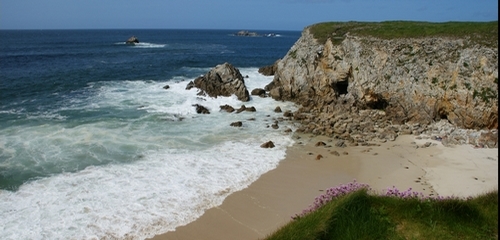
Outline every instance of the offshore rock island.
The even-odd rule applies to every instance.
[[[249,31],[245,30],[241,30],[236,33],[232,34],[235,36],[252,37],[274,37],[279,36],[279,34],[273,33],[262,34],[257,32]]]
[[[498,147],[498,22],[478,23],[463,32],[432,34],[424,33],[449,28],[449,32],[462,23],[389,22],[371,23],[348,22],[344,23],[323,23],[310,26],[304,29],[300,38],[291,48],[284,58],[276,62],[273,67],[268,66],[260,69],[268,75],[274,74],[274,80],[265,88],[274,99],[296,102],[302,106],[294,115],[294,119],[300,121],[303,125],[296,131],[330,136],[346,140],[353,144],[360,144],[372,140],[393,140],[400,134],[417,134],[427,133],[438,139],[443,139],[443,144],[471,144],[481,147]],[[405,28],[422,32],[418,34],[404,32]]]

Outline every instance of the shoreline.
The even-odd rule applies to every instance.
[[[322,136],[314,136],[306,134],[294,134],[295,145],[287,149],[286,158],[274,169],[264,174],[248,187],[227,197],[220,206],[209,209],[198,219],[173,231],[158,235],[151,239],[158,240],[172,239],[176,240],[194,239],[263,239],[291,221],[291,217],[305,209],[320,195],[329,188],[355,181],[369,185],[374,192],[380,194],[393,186],[402,191],[410,189],[427,195],[452,196],[464,198],[498,189],[498,149],[474,148],[470,145],[443,146],[439,141],[408,135],[399,136],[395,141],[381,142],[374,142],[368,146],[355,146],[337,147],[333,138]]]

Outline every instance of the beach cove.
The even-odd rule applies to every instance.
[[[292,216],[299,213],[313,203],[314,198],[322,194],[326,189],[355,181],[369,185],[374,193],[383,193],[388,189],[394,187],[403,191],[410,188],[414,191],[423,193],[428,196],[452,196],[463,198],[474,196],[498,189],[498,149],[478,148],[468,144],[449,146],[445,146],[438,140],[431,140],[429,136],[401,135],[394,141],[375,143],[371,146],[354,146],[338,147],[334,146],[335,140],[329,137],[304,134],[294,134],[296,143],[287,150],[286,158],[280,162],[277,168],[266,173],[248,187],[227,197],[221,205],[208,210],[197,220],[170,232],[151,238],[156,240],[165,239],[263,239],[292,220]]]
[[[95,30],[63,31],[5,31],[8,49],[3,47],[2,78],[7,79],[0,92],[6,101],[0,108],[0,215],[3,222],[2,236],[8,239],[143,239],[153,237],[157,239],[262,239],[290,221],[329,188],[356,181],[371,186],[374,195],[393,187],[403,191],[410,189],[432,196],[468,197],[497,189],[498,173],[498,103],[498,70],[497,51],[492,47],[463,43],[464,39],[448,40],[440,37],[365,41],[354,35],[342,34],[341,41],[317,41],[311,28],[306,28],[299,39],[299,32],[287,32],[271,38],[246,38],[235,36],[230,30],[144,30],[133,33],[141,37],[141,43],[131,45],[121,42],[132,34],[126,30],[102,31]],[[216,83],[223,74],[209,74],[212,68],[230,62],[239,72],[222,79],[245,95],[219,97],[196,84],[211,75]],[[258,90],[262,93],[249,97],[242,83],[249,91]],[[34,35],[41,39],[36,44],[29,41]],[[262,74],[260,66],[266,66],[270,73]],[[206,84],[207,89],[221,89]]]

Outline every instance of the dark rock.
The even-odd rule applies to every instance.
[[[253,89],[251,92],[251,95],[255,96],[259,96],[264,97],[266,96],[266,91],[264,89],[260,88],[255,88],[257,89]]]
[[[165,89],[169,89],[171,87],[168,85],[166,85],[162,88]]]
[[[256,32],[251,32],[243,30],[240,31],[233,35],[237,36],[241,36],[254,37],[261,36]]]
[[[242,105],[237,111],[236,109],[236,113],[240,113],[244,111],[251,112],[256,112],[256,108],[252,106],[253,107],[247,107],[244,105]]]
[[[210,114],[210,112],[207,108],[203,106],[198,104],[193,104],[195,105],[191,105],[196,107],[196,112],[199,114]]]
[[[219,96],[224,96],[228,97],[234,94],[241,101],[245,102],[250,100],[250,96],[248,91],[245,85],[243,77],[237,68],[228,63],[217,65],[217,66],[204,75],[199,77],[194,80],[194,87],[200,89],[199,95],[207,95],[215,98]]]
[[[247,107],[245,110],[245,111],[250,112],[256,112],[256,108],[252,106],[251,107]]]
[[[224,105],[220,106],[221,111],[222,110],[230,113],[235,111],[235,110],[232,106],[225,104],[227,105]]]
[[[126,42],[126,44],[132,44],[139,43],[139,40],[134,36],[130,37]]]
[[[189,90],[193,88],[194,86],[195,88],[195,85],[193,81],[191,81],[187,84],[186,89],[187,90]]]
[[[230,126],[237,127],[242,127],[242,122],[240,121],[236,121],[238,122],[234,122],[230,124]]]
[[[273,142],[271,141],[267,141],[269,142],[264,143],[259,147],[263,148],[274,148],[275,146]]]
[[[274,111],[274,112],[279,113],[283,112],[282,111],[280,107],[278,106],[277,106]]]
[[[242,105],[237,111],[236,109],[236,113],[240,113],[246,110],[246,106],[244,105]]]

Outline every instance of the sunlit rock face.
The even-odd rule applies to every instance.
[[[455,126],[468,129],[498,129],[498,49],[473,43],[466,39],[451,39],[439,37],[394,39],[388,40],[366,37],[346,35],[343,41],[334,45],[330,39],[324,43],[318,43],[306,27],[299,39],[289,51],[285,57],[278,62],[273,81],[266,88],[272,98],[279,100],[288,100],[300,103],[303,107],[300,112],[314,115],[316,128],[320,128],[324,131],[334,131],[336,122],[332,122],[336,116],[348,114],[355,121],[361,110],[384,111],[376,115],[394,124],[412,123],[427,124],[445,119]]]

